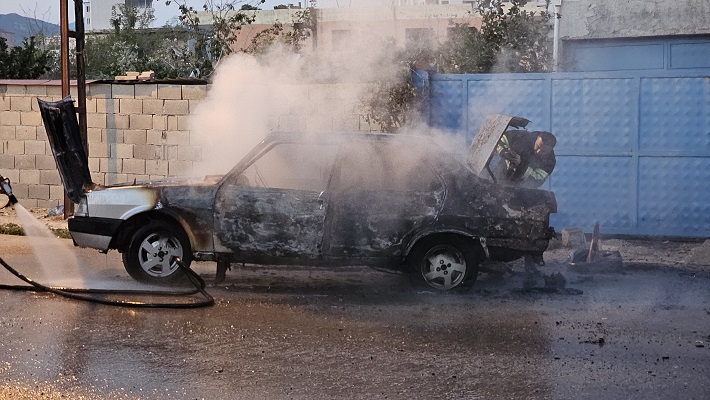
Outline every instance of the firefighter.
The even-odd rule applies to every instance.
[[[515,186],[531,188],[538,188],[545,182],[554,169],[556,164],[554,149],[556,142],[556,138],[551,132],[543,131],[510,130],[503,134],[496,148],[496,152],[500,157],[496,170],[496,177],[499,182]]]

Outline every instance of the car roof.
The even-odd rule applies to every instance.
[[[417,142],[431,142],[431,138],[425,135],[416,134],[396,133],[365,132],[361,131],[339,132],[330,131],[312,132],[276,131],[272,131],[267,134],[264,141],[293,142],[302,143],[329,144],[339,144],[345,142],[359,140],[377,140]]]

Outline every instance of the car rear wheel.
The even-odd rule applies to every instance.
[[[408,258],[411,279],[415,286],[432,289],[443,292],[464,290],[468,288],[474,283],[478,273],[478,261],[474,249],[475,243],[470,239],[452,235],[444,235],[426,239],[417,245]]]
[[[177,260],[181,260],[184,265],[189,267],[192,256],[189,241],[182,228],[177,225],[159,221],[152,221],[138,229],[131,238],[128,248],[123,254],[124,267],[130,276],[139,281],[149,283],[171,283],[185,275],[179,271]]]

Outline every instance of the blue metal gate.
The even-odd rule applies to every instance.
[[[462,134],[470,141],[487,114],[500,113],[521,116],[531,120],[529,130],[549,130],[557,136],[557,167],[546,185],[557,195],[558,211],[551,223],[558,229],[575,226],[590,231],[595,222],[599,222],[603,233],[660,236],[710,237],[710,68],[681,71],[631,71],[600,73],[433,75],[429,79],[430,101],[428,109],[430,125]]]

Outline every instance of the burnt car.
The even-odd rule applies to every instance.
[[[466,163],[428,137],[402,134],[340,133],[311,135],[302,133],[270,133],[225,175],[205,179],[138,183],[102,186],[92,182],[71,98],[57,102],[39,102],[48,137],[69,198],[77,205],[68,225],[75,245],[106,251],[115,249],[122,253],[126,271],[136,280],[155,283],[179,279],[178,259],[189,265],[192,260],[217,261],[218,278],[230,263],[320,265],[326,266],[363,265],[406,270],[418,284],[443,291],[466,287],[476,280],[479,264],[485,260],[509,261],[528,255],[539,261],[554,232],[549,226],[549,214],[557,211],[554,193],[542,190],[507,187],[491,181],[487,168],[494,145],[508,126],[524,126],[526,119],[497,115],[490,118],[474,141]]]

